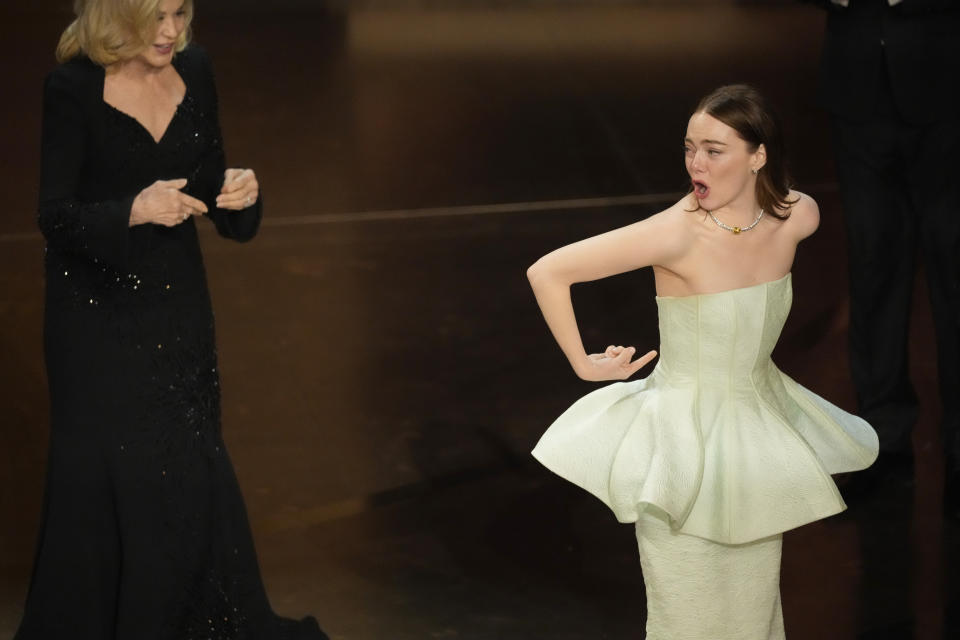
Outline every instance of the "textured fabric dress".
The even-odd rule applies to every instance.
[[[261,215],[260,202],[239,213],[215,209],[215,198],[222,185],[225,162],[217,117],[217,100],[209,63],[203,51],[192,46],[175,57],[174,66],[186,84],[186,95],[159,143],[136,120],[103,101],[104,70],[83,57],[59,66],[45,83],[39,223],[46,239],[45,349],[51,405],[51,430],[46,491],[34,570],[17,639],[148,640],[228,639],[237,640],[326,638],[313,619],[283,620],[272,612],[261,581],[244,505],[220,432],[220,398],[212,312],[195,224],[214,224],[221,236],[243,241],[255,236]],[[152,224],[127,226],[134,196],[157,179],[189,178],[185,192],[206,202],[211,213],[170,228]]]
[[[713,294],[657,298],[661,343],[659,363],[646,379],[606,386],[580,399],[548,428],[532,454],[553,472],[586,489],[610,507],[620,522],[635,522],[648,601],[647,640],[768,639],[784,637],[779,595],[781,532],[844,510],[844,503],[830,475],[867,468],[877,456],[877,435],[865,421],[845,412],[791,380],[770,360],[792,302],[791,274],[775,281]]]

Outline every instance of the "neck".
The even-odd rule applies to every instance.
[[[158,67],[148,64],[137,58],[133,58],[128,60],[116,63],[110,66],[107,70],[107,74],[121,76],[134,81],[151,82],[157,79],[166,70],[169,65]]]
[[[728,223],[743,226],[752,222],[756,219],[761,209],[754,194],[750,192],[749,197],[739,198],[732,201],[723,206],[713,210],[710,213]]]

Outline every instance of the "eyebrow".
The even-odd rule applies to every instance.
[[[727,143],[718,140],[706,139],[702,143],[727,146]],[[687,142],[695,142],[690,138],[685,136],[684,141]]]

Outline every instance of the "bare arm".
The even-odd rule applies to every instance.
[[[803,193],[795,191],[791,191],[789,198],[797,197],[798,199],[791,209],[789,221],[793,230],[795,236],[798,243],[813,234],[818,228],[820,219],[819,208],[815,200],[811,197]]]
[[[624,379],[630,376],[655,357],[656,351],[650,351],[637,361],[629,362],[635,351],[631,346],[626,349],[608,348],[604,354],[587,355],[579,331],[570,295],[570,286],[575,283],[591,281],[651,265],[669,263],[682,253],[684,244],[682,234],[678,234],[676,216],[670,209],[640,222],[563,247],[544,256],[528,269],[527,275],[546,322],[558,344],[578,376],[588,380]]]

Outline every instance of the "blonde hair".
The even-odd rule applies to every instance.
[[[152,43],[155,36],[161,0],[74,0],[75,19],[62,34],[56,52],[58,62],[64,62],[82,54],[104,67],[114,63],[131,59]],[[193,16],[193,0],[183,0],[182,8],[185,12],[185,28],[176,42],[175,50],[180,53],[187,45],[190,38],[190,26]]]

